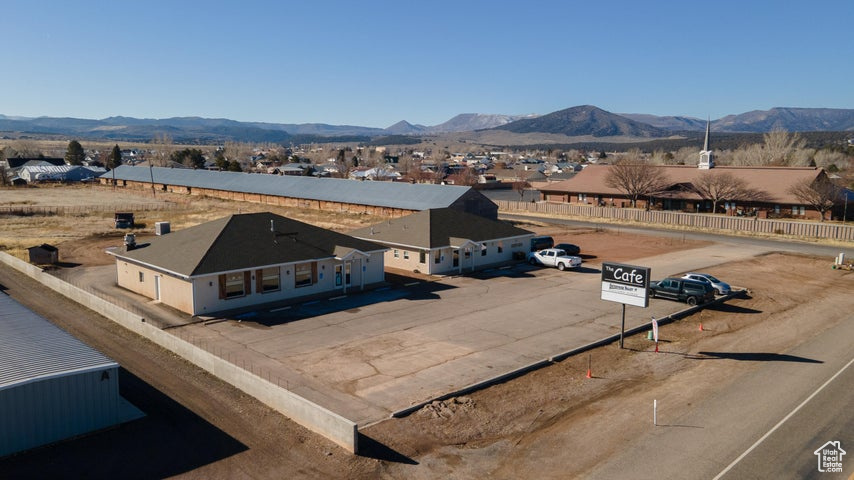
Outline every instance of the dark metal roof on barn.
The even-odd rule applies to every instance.
[[[472,190],[471,187],[445,185],[366,181],[357,181],[342,179],[324,179],[308,177],[183,169],[173,169],[162,167],[142,168],[123,165],[99,177],[107,179],[121,180],[150,183],[153,175],[154,184],[161,184],[218,190],[364,205],[368,205],[409,210],[421,210],[448,207]]]
[[[505,222],[490,219],[447,208],[442,208],[418,212],[350,232],[352,236],[363,239],[383,243],[429,249],[446,247],[459,244],[453,240],[466,239],[476,242],[497,240],[534,234]]]
[[[43,379],[68,375],[88,371],[116,367],[118,364],[12,299],[7,295],[0,292],[0,390]]]
[[[356,249],[364,253],[387,250],[384,246],[271,213],[270,212],[232,215],[154,238],[148,246],[126,252],[110,252],[115,256],[187,277],[235,271],[282,264],[339,257]]]

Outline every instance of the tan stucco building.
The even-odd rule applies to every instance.
[[[107,251],[116,257],[116,274],[118,286],[194,315],[322,294],[342,294],[384,281],[383,246],[270,213],[254,213],[230,216],[154,238],[148,246],[128,251]]]
[[[389,249],[385,253],[385,266],[428,274],[445,274],[476,270],[513,260],[514,254],[523,258],[530,248],[530,240],[535,234],[505,222],[486,218],[447,208],[427,210],[350,232],[354,237],[382,244]]]

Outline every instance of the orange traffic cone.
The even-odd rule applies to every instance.
[[[586,376],[586,378],[590,379],[592,378],[592,374],[591,369],[588,368]]]
[[[704,331],[704,329],[702,323],[699,323],[699,325],[698,330],[700,331]]]

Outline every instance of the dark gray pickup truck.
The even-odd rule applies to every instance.
[[[663,280],[650,282],[649,292],[651,298],[659,297],[679,301],[683,301],[690,305],[695,305],[712,301],[715,297],[715,293],[714,289],[711,285],[691,280],[675,278],[667,278]]]

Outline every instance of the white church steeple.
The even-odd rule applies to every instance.
[[[705,135],[705,139],[703,149],[700,153],[700,157],[698,165],[698,168],[706,170],[714,168],[714,161],[712,152],[709,147],[710,127],[710,119],[708,119],[706,129]]]

